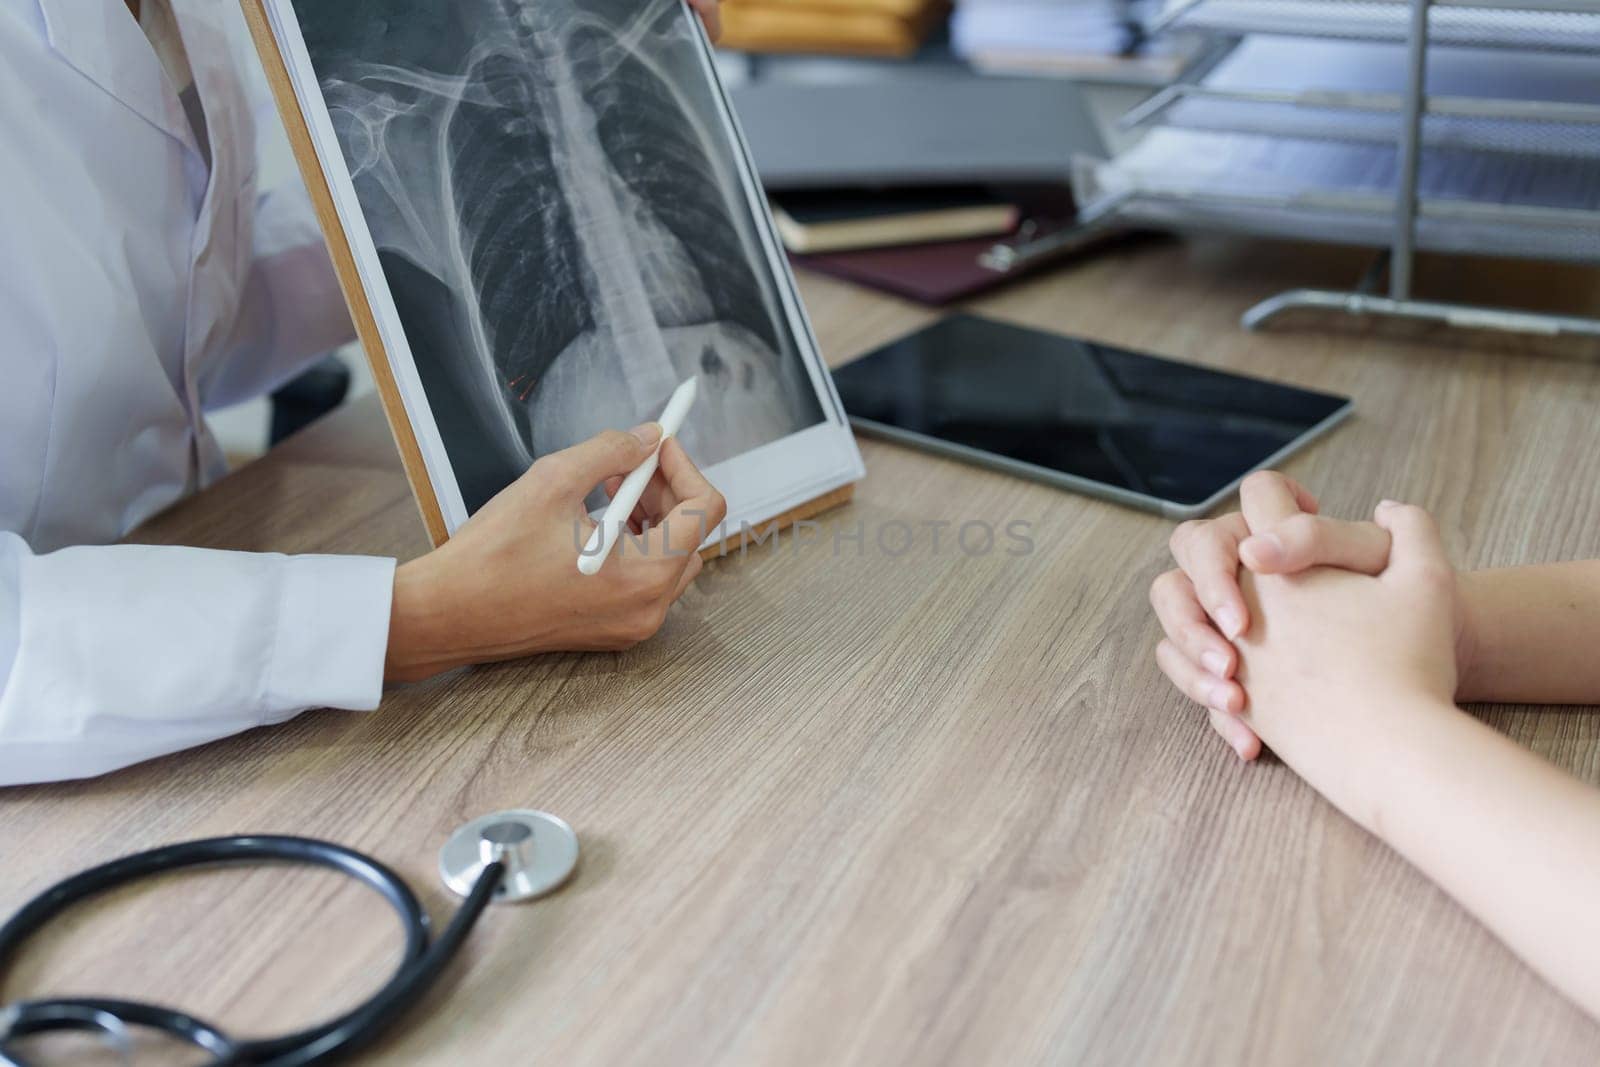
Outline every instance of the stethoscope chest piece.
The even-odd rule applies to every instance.
[[[563,885],[575,870],[580,852],[576,834],[563,819],[537,810],[509,810],[477,818],[458,829],[445,844],[440,853],[440,871],[443,881],[453,892],[464,897],[470,893],[483,869],[495,860],[501,862],[506,868],[493,899],[497,902],[515,902],[533,899],[549,894]]]

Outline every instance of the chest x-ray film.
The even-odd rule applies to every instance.
[[[730,520],[756,523],[861,477],[860,461],[810,331],[696,16],[677,0],[245,0],[260,4],[329,194],[445,526],[450,532],[539,458],[599,433],[653,420],[680,381],[699,376],[699,398],[680,439],[729,498]]]

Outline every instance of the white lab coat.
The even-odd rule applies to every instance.
[[[258,197],[252,69],[237,50],[242,24],[235,0],[172,0],[206,117],[213,162],[209,169],[160,61],[121,0],[0,0],[0,785],[87,776],[292,716],[307,707],[373,708],[380,699],[394,563],[384,559],[284,556],[109,545],[151,515],[224,473],[224,459],[203,418],[206,409],[258,394],[290,378],[308,358],[345,342],[351,327],[302,188]]]

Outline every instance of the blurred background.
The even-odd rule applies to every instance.
[[[1118,0],[977,0],[957,6],[933,0],[727,0],[719,68],[771,187],[785,190],[784,238],[798,249],[836,254],[876,247],[908,248],[954,240],[973,248],[972,263],[990,241],[1037,225],[984,185],[992,178],[1036,182],[1053,219],[1070,213],[1064,170],[1072,154],[1119,142],[1117,116],[1180,73],[1185,63],[1171,43],[1147,44],[1140,35],[1140,4]],[[279,437],[346,398],[362,396],[375,388],[360,348],[352,345],[276,401],[263,399],[218,412],[211,423],[236,464],[259,455],[274,437],[274,408]],[[1004,107],[1015,125],[1000,124],[983,143],[967,142],[968,131],[951,127],[923,93],[929,86],[960,107],[969,123],[989,128]],[[275,129],[263,151],[262,186],[297,179],[287,140]],[[1073,99],[1063,114],[1061,90],[1080,81],[1091,87],[1083,104]],[[1010,141],[1018,147],[1014,160],[992,154]],[[907,155],[903,146],[912,139],[923,141],[921,153]],[[986,86],[1008,90],[993,98],[983,95]],[[908,115],[923,120],[919,129],[904,126]],[[807,195],[813,184],[828,195]]]
[[[1060,270],[1127,234],[1214,232],[1357,246],[1372,254],[1347,291],[1289,289],[1244,317],[1249,328],[1298,308],[1451,324],[1472,330],[1600,337],[1594,307],[1502,309],[1491,293],[1413,292],[1416,256],[1483,256],[1593,266],[1600,258],[1600,0],[724,0],[725,35],[716,59],[789,252],[796,265],[925,305],[946,306],[1044,271]],[[352,347],[277,398],[223,412],[214,422],[230,455],[245,461],[303,421],[373,387],[360,352]],[[286,143],[265,150],[263,182],[294,175]]]

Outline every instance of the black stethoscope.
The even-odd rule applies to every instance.
[[[213,1067],[286,1067],[333,1062],[372,1042],[422,996],[452,959],[489,903],[529,900],[552,892],[568,880],[578,861],[578,838],[565,822],[544,812],[519,810],[487,815],[460,828],[440,851],[440,872],[447,886],[466,899],[437,940],[432,940],[429,916],[406,882],[395,871],[355,850],[320,840],[288,836],[242,835],[175,844],[118,859],[67,878],[39,894],[0,928],[0,981],[22,944],[74,903],[145,878],[194,867],[272,862],[312,865],[335,870],[368,886],[385,899],[401,922],[405,943],[401,963],[386,984],[365,1002],[336,1019],[296,1033],[252,1041],[236,1040],[214,1025],[174,1009],[140,1002],[95,997],[25,1000],[0,1008],[0,1066],[27,1067],[12,1047],[17,1039],[55,1031],[80,1031],[98,1034],[126,1058],[132,1055],[130,1029],[147,1028],[163,1032],[211,1054]]]

